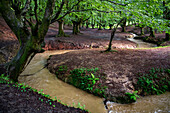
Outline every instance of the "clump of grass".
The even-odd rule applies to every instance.
[[[93,93],[93,94],[98,96],[105,97],[105,89],[108,87],[100,85],[99,86],[98,82],[100,78],[100,74],[98,74],[99,69],[97,68],[90,68],[92,69],[84,68],[80,68],[74,69],[70,71],[69,72],[67,66],[63,65],[64,66],[58,66],[56,72],[56,76],[60,79],[66,82],[71,84],[76,87],[88,92]]]
[[[128,93],[130,92],[125,93],[125,96],[128,98],[126,99],[127,103],[129,103],[136,102],[137,98],[139,98],[138,94],[137,96],[138,91],[134,91],[133,93]]]
[[[69,68],[65,65],[60,65],[62,66],[58,66],[56,73],[57,77],[59,75],[62,75],[66,73],[68,69]]]
[[[96,72],[100,69],[96,68],[89,69],[85,68],[78,68],[80,69],[75,69],[71,71],[70,72],[70,77],[69,75],[70,81],[70,83],[77,87],[81,89],[92,93],[99,96],[103,96],[104,98],[104,94],[105,90],[104,89],[108,88],[106,87],[100,87],[98,88],[94,87],[98,84],[96,84],[98,80],[99,82],[99,78],[97,77],[100,77],[96,75]]]
[[[158,95],[163,93],[167,91],[170,91],[170,69],[160,69],[152,68],[149,72],[148,74],[142,74],[142,75],[139,79],[138,77],[138,81],[136,85],[135,86],[136,90],[138,90],[138,92],[142,95],[151,95],[156,94]]]

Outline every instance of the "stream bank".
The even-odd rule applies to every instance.
[[[106,113],[107,111],[103,103],[103,99],[92,95],[86,92],[76,88],[58,79],[57,79],[55,75],[50,73],[48,69],[43,67],[45,66],[47,62],[47,58],[51,55],[56,54],[62,54],[73,51],[71,50],[62,50],[58,51],[46,51],[46,52],[41,54],[37,54],[30,63],[22,74],[20,75],[19,80],[20,83],[24,83],[38,90],[39,92],[42,88],[43,89],[43,93],[48,94],[53,98],[55,99],[55,97],[60,100],[64,103],[68,105],[74,106],[76,107],[80,102],[81,106],[85,105],[85,109],[88,109],[89,112],[96,113]]]
[[[62,50],[58,51],[45,51],[47,52],[41,54],[37,54],[19,78],[19,82],[21,82],[30,85],[30,86],[39,90],[43,89],[44,94],[48,94],[54,98],[57,97],[57,99],[60,99],[63,103],[74,106],[73,103],[75,103],[75,105],[79,103],[81,103],[82,106],[85,105],[85,108],[89,110],[90,112],[95,113],[105,113],[109,111],[110,113],[113,112],[135,112],[139,112],[143,110],[148,109],[145,111],[161,111],[166,112],[168,111],[169,99],[169,93],[164,94],[160,96],[153,96],[153,97],[157,97],[156,98],[149,100],[148,97],[140,99],[135,103],[131,104],[127,104],[121,105],[123,104],[109,103],[107,101],[108,110],[106,110],[104,105],[103,103],[103,99],[92,95],[85,92],[63,82],[58,79],[57,79],[55,75],[50,73],[47,68],[43,68],[47,63],[47,58],[51,55],[55,55],[57,54],[63,58],[56,62],[60,63],[64,63],[68,61],[67,57],[64,55],[68,54],[69,58],[73,60],[71,54],[77,59],[73,53],[79,52],[86,53],[90,50],[77,51],[79,50]],[[154,58],[161,58],[160,57],[159,55],[163,54],[167,54],[165,50],[170,49],[170,48],[158,49],[147,50],[151,55],[147,57],[150,58],[152,57],[150,56],[154,56]],[[116,77],[112,77],[117,81],[123,81],[119,83],[123,84],[122,83],[126,85],[126,84],[130,82],[125,82],[126,79],[127,81],[128,76],[127,75],[124,79],[124,76],[120,76],[118,77],[122,79],[117,79]],[[165,59],[163,58],[165,57],[161,57],[162,58],[157,60],[160,62],[158,62],[154,59],[155,63],[163,62],[165,61],[160,59]],[[142,105],[144,104],[148,106],[152,105],[154,107],[147,107]],[[144,53],[140,51],[139,52],[141,56]],[[126,54],[124,58],[125,58],[129,59],[130,57],[128,58]],[[128,51],[126,50],[128,54],[128,52],[133,51],[133,50]],[[159,106],[165,106],[163,107],[157,107]],[[89,57],[91,56],[87,55],[85,55]],[[84,55],[82,54],[82,56],[86,56]],[[113,55],[115,54],[111,54],[109,55]],[[137,55],[133,55],[131,56],[135,56]],[[55,58],[53,59],[57,59],[59,58]],[[87,63],[86,61],[87,65],[90,65]],[[77,64],[71,63],[75,65]],[[114,83],[115,85],[118,83]],[[150,95],[149,98],[152,97]],[[83,60],[87,61],[86,59]],[[119,88],[116,89],[120,89],[120,86]],[[163,98],[163,101],[159,101],[162,100]],[[160,54],[155,54],[158,53]],[[130,66],[129,64],[128,67]]]

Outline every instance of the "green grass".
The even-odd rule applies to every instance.
[[[137,96],[138,91],[133,91],[135,92],[131,93],[128,92],[124,94],[127,96],[127,102],[129,103],[136,102],[137,98],[139,98],[138,94]]]
[[[100,74],[98,73],[97,73],[99,69],[97,68],[90,68],[92,69],[84,68],[80,68],[74,69],[70,71],[69,72],[67,66],[63,66],[65,65],[61,66],[58,66],[56,70],[56,77],[57,77],[66,82],[74,86],[90,93],[94,93],[93,94],[101,97],[105,97],[105,89],[108,87],[100,85],[99,84],[98,82],[100,78]]]

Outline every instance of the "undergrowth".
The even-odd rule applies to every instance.
[[[135,86],[136,90],[138,90],[139,94],[144,95],[152,95],[156,94],[158,95],[163,93],[167,91],[170,91],[170,69],[160,69],[152,68],[149,72],[148,74],[140,74],[142,75],[139,79],[138,77],[138,81],[136,85]]]
[[[125,93],[125,96],[128,98],[126,99],[127,103],[129,103],[136,102],[137,98],[139,98],[138,94],[137,96],[138,91],[134,91],[133,93],[128,93],[130,92]]]
[[[100,85],[98,82],[100,79],[100,75],[96,72],[100,69],[96,68],[92,68],[90,69],[86,68],[82,68],[74,69],[68,72],[67,73],[68,69],[67,66],[63,66],[65,65],[61,66],[60,66],[57,68],[56,75],[58,77],[66,82],[67,82],[73,85],[74,86],[79,88],[83,90],[94,94],[95,95],[103,97],[105,97],[105,89],[108,87]],[[66,75],[67,74],[69,75]]]

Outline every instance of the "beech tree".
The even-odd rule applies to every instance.
[[[0,11],[4,19],[16,36],[20,44],[20,47],[18,52],[16,56],[9,62],[5,65],[6,72],[10,77],[13,81],[18,81],[18,77],[21,72],[23,71],[26,66],[31,60],[35,55],[37,53],[42,52],[41,45],[48,30],[49,24],[50,26],[51,19],[53,12],[54,0],[44,0],[46,1],[38,0],[40,1],[34,0],[0,0]],[[31,19],[31,17],[34,17],[36,21],[34,23]],[[43,12],[44,10],[43,14],[42,12],[40,7],[42,7],[45,6]],[[42,16],[43,15],[42,20],[40,16],[41,15]],[[31,30],[28,29],[30,28]]]

